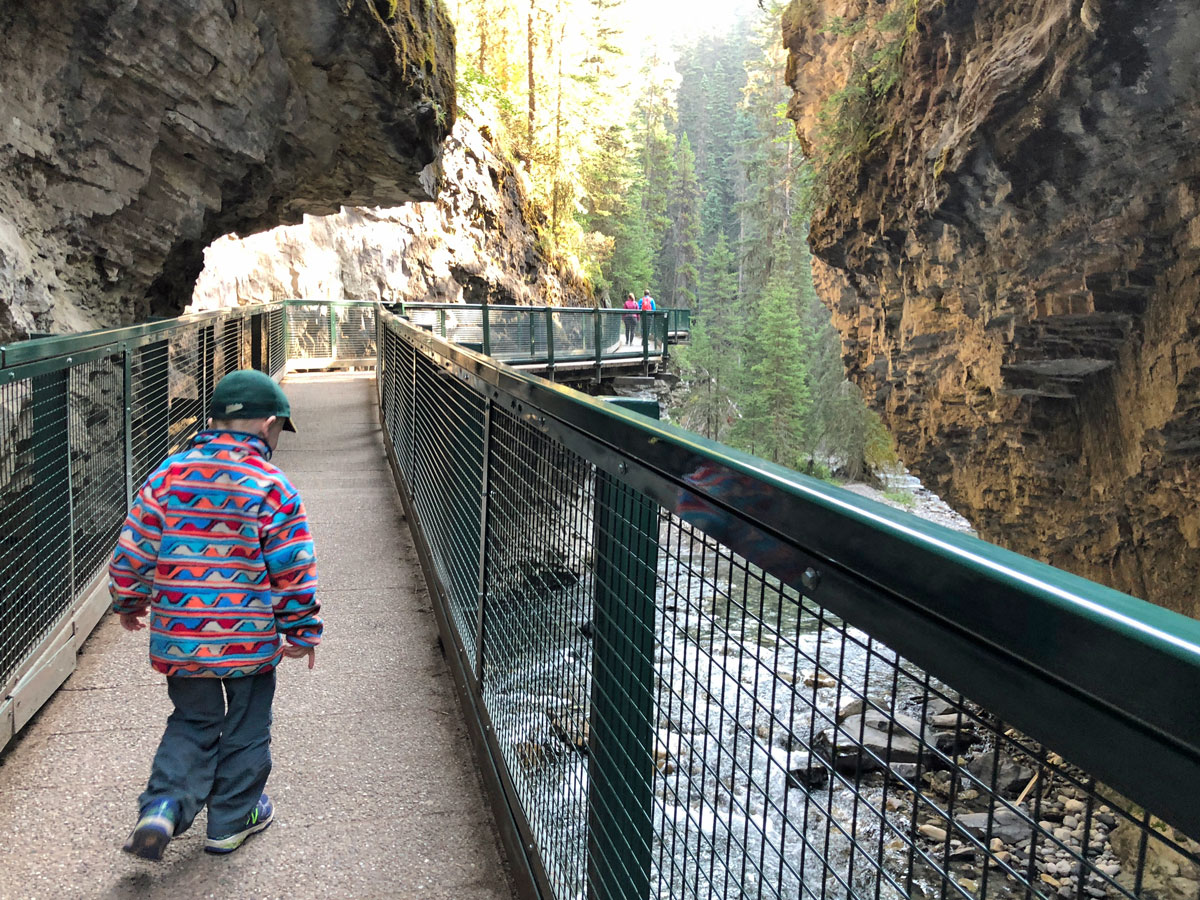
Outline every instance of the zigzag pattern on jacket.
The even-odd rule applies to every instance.
[[[109,567],[114,612],[139,613],[151,609],[150,657],[153,668],[168,675],[231,677],[257,674],[272,669],[280,658],[282,635],[292,644],[312,647],[319,643],[324,628],[315,596],[317,580],[314,548],[301,498],[284,474],[268,461],[269,447],[256,436],[234,432],[204,431],[182,452],[168,458],[145,482],[124,524]]]

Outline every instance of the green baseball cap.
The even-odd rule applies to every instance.
[[[256,370],[248,369],[233,372],[223,377],[214,389],[209,412],[211,418],[219,420],[268,418],[273,415],[283,420],[283,430],[294,432],[289,401],[280,386],[269,376]]]

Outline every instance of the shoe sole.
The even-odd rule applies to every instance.
[[[224,839],[218,839],[206,838],[205,852],[220,855],[231,853],[238,849],[250,836],[265,830],[272,824],[274,814],[239,833]]]
[[[140,822],[122,848],[126,852],[140,858],[155,861],[161,860],[166,848],[170,841],[174,827],[174,822],[166,817],[154,816]]]

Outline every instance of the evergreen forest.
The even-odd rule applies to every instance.
[[[598,305],[619,307],[625,296],[649,290],[660,306],[692,308],[692,340],[676,354],[681,382],[668,412],[690,430],[784,465],[821,476],[860,479],[896,463],[891,438],[844,373],[838,336],[814,288],[807,231],[816,179],[786,116],[785,54],[780,37],[781,2],[744,0],[726,5],[725,20],[706,31],[680,29],[625,0],[458,0],[449,4],[457,24],[460,103],[492,123],[528,180],[529,192],[547,213],[541,240],[545,252],[586,272]]]

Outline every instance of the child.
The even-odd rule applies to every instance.
[[[199,433],[185,450],[168,458],[144,483],[125,522],[109,568],[113,608],[128,631],[140,630],[149,611],[151,667],[167,676],[168,693],[174,705],[156,755],[147,787],[139,799],[140,818],[122,849],[143,858],[159,860],[172,837],[185,831],[202,808],[208,807],[206,851],[227,854],[270,825],[274,810],[264,789],[271,767],[269,744],[276,667],[282,656],[307,659],[310,670],[324,629],[315,595],[317,577],[314,550],[301,497],[280,470],[269,462],[283,430],[294,431],[288,399],[273,379],[254,370],[241,370],[225,376],[213,391],[209,428]]]

